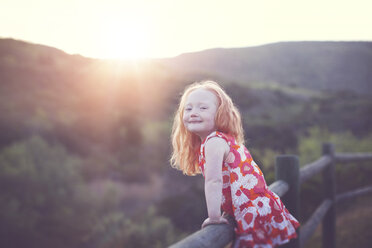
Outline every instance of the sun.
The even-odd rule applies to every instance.
[[[138,59],[145,58],[149,57],[149,48],[151,43],[150,34],[150,30],[146,23],[142,22],[138,19],[131,19],[121,20],[109,18],[104,23],[102,27],[101,38],[101,50],[100,54],[105,58],[116,59]]]

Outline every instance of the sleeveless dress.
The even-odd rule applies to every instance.
[[[201,144],[199,156],[199,165],[204,177],[205,155],[205,144],[210,138],[217,137],[223,138],[229,145],[230,151],[224,162],[221,166],[223,179],[222,200],[221,206],[222,210],[234,218],[236,223],[235,230],[235,240],[233,244],[233,248],[254,247],[258,248],[275,247],[288,242],[290,239],[298,237],[295,230],[301,224],[289,213],[278,196],[273,192],[268,189],[263,174],[257,165],[253,160],[247,148],[243,145],[238,145],[233,137],[221,132],[216,131],[208,135]]]

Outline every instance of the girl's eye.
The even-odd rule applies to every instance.
[[[206,106],[202,106],[201,109],[204,110],[208,109]]]
[[[185,111],[191,111],[191,108],[185,108]]]

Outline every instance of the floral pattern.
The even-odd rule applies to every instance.
[[[222,166],[222,173],[223,181],[221,209],[225,212],[234,217],[236,224],[235,230],[236,238],[233,247],[238,248],[253,247],[257,248],[266,247],[275,247],[288,242],[290,239],[298,237],[295,228],[299,227],[299,223],[288,211],[278,196],[273,192],[268,189],[263,174],[257,164],[253,161],[252,157],[246,147],[242,145],[238,145],[233,137],[221,132],[215,131],[205,138],[200,147],[199,162],[200,168],[204,176],[205,156],[205,145],[206,141],[213,137],[219,137],[224,139],[230,147],[230,151],[225,160]]]

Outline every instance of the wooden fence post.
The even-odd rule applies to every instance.
[[[334,149],[333,145],[329,143],[325,143],[322,148],[323,150],[323,155],[327,155],[331,156],[332,160],[328,166],[324,169],[323,174],[324,193],[324,197],[329,199],[332,201],[332,205],[327,212],[323,219],[322,226],[322,248],[335,248],[335,223],[336,219],[335,204],[335,185],[334,162]]]
[[[282,180],[288,183],[289,189],[287,193],[281,198],[286,207],[293,216],[298,219],[299,217],[299,173],[299,161],[297,156],[291,155],[281,155],[276,157],[275,180]],[[299,237],[280,247],[293,248],[299,248],[300,246],[299,241]],[[297,233],[299,236],[299,232],[297,228]]]

